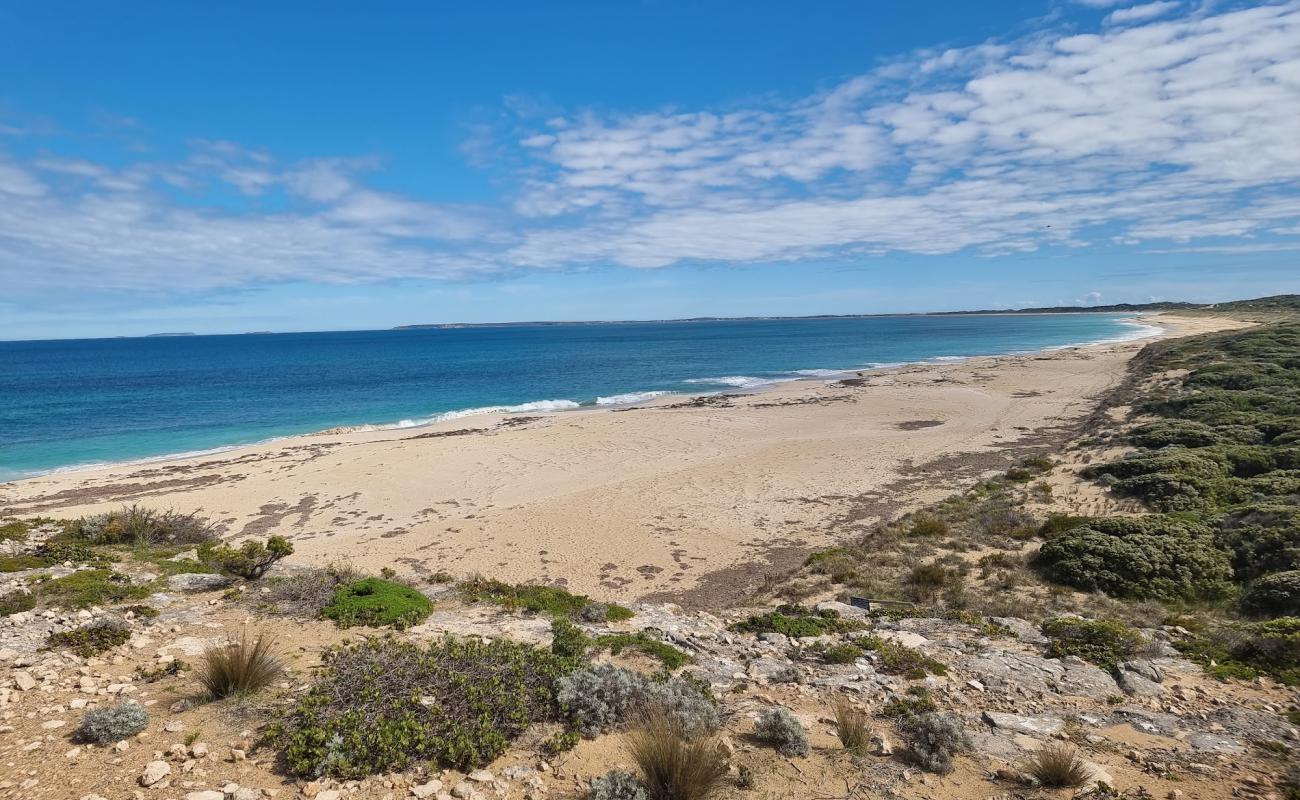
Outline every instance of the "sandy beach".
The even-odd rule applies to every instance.
[[[698,398],[666,397],[638,407],[525,416],[480,416],[414,429],[308,435],[187,459],[65,472],[0,485],[0,515],[74,517],[132,503],[202,513],[219,522],[228,538],[280,533],[294,540],[297,563],[345,561],[373,570],[390,565],[415,573],[483,574],[510,580],[552,582],[606,599],[672,598],[694,607],[733,601],[768,574],[795,564],[808,550],[849,538],[881,518],[936,500],[987,472],[1058,445],[1124,375],[1127,362],[1148,340],[872,371],[850,379],[789,382],[759,393]],[[1217,317],[1155,315],[1145,318],[1171,336],[1241,326]]]

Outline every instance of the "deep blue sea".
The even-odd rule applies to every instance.
[[[769,383],[874,366],[1020,352],[1141,335],[1146,327],[1121,314],[937,316],[540,325],[344,332],[0,342],[0,481],[80,465],[126,461],[220,448],[345,425],[410,426],[485,410],[540,411],[634,402],[661,392],[694,393],[757,388]]]

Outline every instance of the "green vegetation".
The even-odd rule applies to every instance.
[[[270,536],[265,543],[254,540],[245,541],[239,548],[232,548],[227,545],[211,546],[205,547],[200,553],[200,557],[203,562],[214,566],[223,572],[250,580],[260,579],[275,563],[293,552],[293,545],[283,536]]]
[[[1040,628],[1049,641],[1047,656],[1054,658],[1076,656],[1106,669],[1114,669],[1118,663],[1132,657],[1142,642],[1141,637],[1135,632],[1118,622],[1088,620],[1075,617],[1057,617],[1044,622]]]
[[[17,613],[32,610],[36,603],[36,597],[34,593],[21,590],[15,590],[0,595],[0,616],[7,616]]]
[[[754,734],[756,738],[775,747],[780,754],[788,757],[807,756],[810,748],[806,733],[801,723],[784,708],[772,707],[762,713],[755,726]]]
[[[21,542],[26,540],[29,530],[28,524],[21,520],[9,520],[0,522],[0,542],[9,541]]]
[[[854,638],[854,644],[877,653],[879,660],[878,670],[884,674],[901,675],[909,679],[921,679],[930,674],[940,676],[947,674],[947,666],[914,649],[892,641],[873,636]]]
[[[19,555],[15,556],[0,556],[0,573],[16,572],[49,566],[49,562],[43,559],[33,555]]]
[[[130,631],[127,625],[119,620],[110,619],[93,622],[69,631],[52,633],[47,637],[46,648],[68,648],[84,659],[126,643],[130,638]]]
[[[912,761],[927,772],[946,774],[953,770],[953,755],[970,748],[971,743],[958,716],[934,712],[928,712],[916,715],[898,719],[897,728],[907,746]]]
[[[95,605],[106,605],[145,598],[158,589],[154,584],[134,584],[130,577],[107,568],[98,568],[78,571],[60,578],[54,578],[35,582],[35,590],[42,601],[51,605],[58,605],[76,608],[85,608]]]
[[[673,671],[694,661],[689,655],[677,648],[654,637],[644,630],[633,633],[608,634],[596,637],[593,643],[595,648],[606,650],[615,656],[629,649],[634,650],[659,661],[666,670]]]
[[[216,535],[213,525],[207,520],[194,514],[183,514],[173,511],[160,511],[134,505],[111,512],[82,518],[69,525],[69,532],[78,539],[97,544],[125,544],[137,547],[178,544],[202,544],[214,540]]]
[[[147,727],[149,716],[143,707],[132,701],[125,701],[113,707],[93,709],[85,714],[73,736],[76,741],[105,745],[124,740],[142,731]]]
[[[1175,644],[1187,656],[1201,664],[1210,675],[1222,679],[1233,678],[1249,680],[1261,675],[1267,675],[1289,685],[1300,685],[1300,617],[1290,616],[1262,622],[1219,625],[1200,635]]]
[[[1232,572],[1227,553],[1216,545],[1209,529],[1202,524],[1165,516],[1132,518],[1101,518],[1091,520],[1053,536],[1041,548],[1037,563],[1047,579],[1087,591],[1102,592],[1118,597],[1171,600],[1218,599],[1232,594]]]
[[[490,642],[449,638],[424,648],[389,637],[345,646],[326,654],[327,674],[298,704],[291,714],[272,731],[272,739],[282,747],[286,767],[299,776],[331,776],[345,779],[403,770],[416,761],[427,761],[438,767],[469,769],[483,766],[499,756],[531,724],[561,718],[555,695],[555,684],[571,663],[547,651],[502,640]]]
[[[562,588],[527,584],[511,584],[481,577],[477,577],[460,583],[458,587],[463,598],[468,602],[495,602],[511,610],[523,610],[535,613],[545,613],[553,617],[577,617],[590,609],[600,611],[604,621],[619,621],[631,618],[634,614],[630,609],[614,604],[601,604],[584,595],[575,595]]]
[[[888,718],[901,718],[918,715],[937,710],[937,706],[928,688],[921,686],[910,686],[907,691],[906,695],[893,698],[883,706],[880,712],[881,716]]]
[[[799,605],[787,604],[779,606],[776,610],[753,616],[743,621],[732,624],[729,629],[736,632],[759,633],[778,633],[794,638],[803,638],[861,630],[865,625],[856,621],[841,619],[839,613],[832,610],[815,611]]]
[[[333,620],[341,627],[360,625],[379,627],[390,626],[401,629],[417,624],[429,616],[433,609],[433,603],[417,590],[400,583],[372,577],[359,580],[342,586],[336,589],[331,602],[321,610],[321,616]]]
[[[1255,616],[1300,616],[1300,569],[1269,574],[1261,578],[1249,587],[1241,602],[1243,612]]]
[[[852,664],[866,653],[861,647],[851,643],[840,643],[831,645],[823,645],[809,649],[812,653],[828,664]]]

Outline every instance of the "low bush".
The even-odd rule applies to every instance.
[[[126,643],[130,638],[130,628],[123,622],[114,618],[92,622],[69,631],[52,633],[47,637],[46,646],[50,648],[68,648],[84,659]]]
[[[899,733],[906,745],[912,761],[923,770],[939,774],[946,774],[952,771],[954,755],[969,748],[970,742],[959,717],[933,712],[927,712],[918,715],[903,717],[896,722]]]
[[[881,708],[880,715],[889,718],[899,718],[913,716],[937,710],[937,706],[928,688],[921,686],[913,686],[908,689],[906,694],[891,699]]]
[[[1038,750],[1031,756],[1024,768],[1024,772],[1032,776],[1043,786],[1050,788],[1072,788],[1082,786],[1091,780],[1093,771],[1074,746],[1063,743],[1049,743]]]
[[[238,548],[222,545],[206,548],[199,554],[203,563],[212,565],[223,572],[250,580],[260,579],[275,563],[293,553],[293,545],[283,536],[270,536],[265,543],[251,539],[241,544]]]
[[[141,732],[147,727],[149,716],[143,707],[132,701],[125,701],[115,706],[90,710],[83,717],[78,727],[74,732],[74,739],[83,742],[104,745],[124,740]]]
[[[0,523],[0,542],[9,541],[21,542],[26,540],[29,530],[29,526],[23,520],[5,520]]]
[[[772,707],[763,712],[755,726],[755,735],[759,740],[775,747],[779,753],[787,757],[804,756],[808,755],[810,748],[806,733],[801,723],[784,708]]]
[[[924,515],[916,515],[908,531],[912,537],[924,537],[943,536],[949,534],[949,525],[942,519],[934,516]]]
[[[589,739],[651,712],[659,713],[673,720],[675,725],[688,737],[698,737],[716,730],[719,722],[716,708],[709,698],[691,683],[678,677],[659,683],[630,670],[609,664],[597,664],[577,670],[557,680],[557,698],[572,724]]]
[[[576,617],[592,606],[599,605],[603,607],[603,621],[619,621],[631,618],[633,614],[630,609],[614,604],[598,604],[587,596],[573,594],[562,588],[527,584],[509,584],[499,581],[479,577],[464,581],[457,586],[466,602],[479,602],[486,601],[500,604],[511,610],[523,610],[535,613],[545,613],[551,616]]]
[[[1109,670],[1113,669],[1121,661],[1127,660],[1135,654],[1142,641],[1140,636],[1119,622],[1087,620],[1075,617],[1058,617],[1042,622],[1041,631],[1049,640],[1047,655],[1052,658],[1075,656]]]
[[[193,514],[183,514],[173,511],[159,511],[133,505],[112,512],[81,518],[69,527],[75,536],[97,544],[126,544],[138,547],[145,547],[166,544],[201,544],[215,540],[215,527],[206,519]]]
[[[785,604],[772,611],[750,617],[743,621],[732,624],[729,629],[736,632],[759,633],[771,632],[778,633],[794,638],[804,638],[860,630],[865,626],[857,621],[841,619],[839,614],[833,610],[823,611],[814,611],[802,606]]]
[[[265,613],[310,618],[320,617],[322,609],[331,603],[338,589],[362,579],[363,575],[353,567],[340,564],[322,568],[309,568],[284,577],[274,577],[266,579],[257,592],[244,593],[243,598]]]
[[[429,616],[433,609],[433,603],[417,590],[400,583],[372,577],[356,581],[337,588],[330,603],[321,610],[321,616],[333,620],[341,627],[360,625],[375,627],[390,626],[401,629],[417,624]]]
[[[644,783],[636,776],[620,770],[615,770],[591,779],[587,796],[587,800],[651,800]]]
[[[426,761],[438,768],[470,769],[484,766],[502,754],[518,736],[532,724],[560,718],[554,687],[569,663],[547,651],[503,640],[487,642],[449,637],[425,648],[389,637],[341,647],[326,654],[327,673],[271,733],[271,740],[282,748],[285,766],[295,775],[352,778],[405,770],[413,763]]]
[[[246,634],[238,642],[232,641],[205,650],[199,670],[199,680],[210,697],[220,699],[239,694],[249,694],[260,690],[270,685],[284,673],[284,663],[274,652],[271,643],[263,633],[250,643]]]
[[[1244,613],[1255,616],[1300,616],[1300,570],[1269,574],[1260,578],[1251,585],[1241,599],[1241,608]]]
[[[154,584],[135,584],[129,576],[105,568],[78,571],[62,577],[49,579],[40,583],[37,588],[38,593],[46,604],[85,608],[97,605],[105,605],[146,598],[156,590]]]
[[[859,637],[854,640],[856,644],[877,654],[879,661],[877,666],[880,672],[891,675],[901,675],[909,679],[921,679],[930,674],[941,676],[947,673],[946,665],[913,648],[883,638],[872,637]]]
[[[628,737],[628,744],[632,758],[637,765],[651,800],[707,800],[719,792],[728,773],[728,764],[719,756],[716,742],[706,739],[694,739],[685,735],[672,718],[658,713],[650,713]]]
[[[864,655],[864,649],[852,643],[840,643],[832,645],[827,645],[811,648],[811,652],[827,664],[851,664]]]
[[[37,556],[28,554],[29,555],[0,556],[0,573],[7,573],[24,571],[49,566],[49,562]]]
[[[687,664],[692,663],[693,659],[685,652],[655,637],[643,630],[635,633],[608,634],[597,637],[593,642],[595,647],[609,652],[617,656],[626,650],[634,650],[657,660],[669,671],[674,671]]]
[[[566,658],[581,658],[593,641],[575,624],[565,617],[557,617],[552,620],[551,627],[552,640],[551,645],[552,652],[559,656]]]
[[[31,610],[36,606],[36,597],[33,593],[22,590],[15,590],[0,595],[0,617]]]
[[[870,720],[866,714],[850,705],[847,701],[841,699],[836,702],[833,708],[836,734],[846,750],[860,756],[866,752],[870,737]]]
[[[1104,592],[1116,597],[1173,600],[1216,599],[1230,595],[1232,571],[1227,551],[1217,546],[1205,526],[1161,517],[1131,519],[1096,519],[1050,538],[1040,549],[1035,565],[1048,580],[1087,591]]]

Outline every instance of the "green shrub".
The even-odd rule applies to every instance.
[[[1050,537],[1056,534],[1079,527],[1089,522],[1092,518],[1084,516],[1076,516],[1060,513],[1051,513],[1039,528],[1039,535],[1046,537]]]
[[[283,536],[270,536],[265,543],[250,539],[234,549],[225,544],[206,548],[200,554],[201,560],[219,569],[223,572],[250,580],[260,579],[275,563],[293,553],[293,545]]]
[[[1300,569],[1300,507],[1271,504],[1245,506],[1227,513],[1220,520],[1216,541],[1231,553],[1234,576],[1238,581],[1247,582],[1266,574]]]
[[[1097,519],[1059,534],[1043,544],[1035,563],[1047,580],[1084,590],[1137,599],[1213,599],[1230,595],[1232,572],[1227,552],[1218,547],[1203,526],[1162,517]]]
[[[1128,435],[1129,442],[1141,447],[1157,449],[1172,445],[1196,448],[1209,446],[1220,443],[1221,438],[1214,428],[1204,423],[1191,420],[1161,420],[1136,427]]]
[[[29,529],[28,524],[21,520],[8,520],[0,523],[0,542],[7,541],[14,541],[18,542],[25,541],[27,537]]]
[[[1076,656],[1106,669],[1114,669],[1119,662],[1130,659],[1142,643],[1141,637],[1121,623],[1112,621],[1095,621],[1072,617],[1057,617],[1043,622],[1041,626],[1042,633],[1048,637],[1047,656],[1053,658]]]
[[[50,565],[46,560],[34,555],[19,555],[15,556],[0,556],[0,573],[9,573],[41,568]]]
[[[813,649],[813,652],[825,662],[829,664],[851,664],[864,655],[864,649],[850,643],[842,643],[833,645],[826,645]]]
[[[949,534],[949,526],[943,519],[928,515],[916,515],[908,532],[912,537],[924,537],[943,536]]]
[[[401,629],[417,624],[429,616],[433,609],[433,602],[416,590],[403,584],[371,577],[338,587],[330,603],[321,610],[322,617],[334,620],[341,628],[359,625],[378,627],[390,626]]]
[[[38,593],[47,604],[84,608],[96,605],[104,605],[145,598],[156,590],[153,584],[134,584],[129,576],[105,568],[81,570],[65,576],[41,582],[38,587]]]
[[[90,710],[86,713],[74,733],[74,739],[83,742],[105,745],[124,740],[141,732],[147,727],[149,716],[143,707],[132,701],[125,701],[115,706]]]
[[[330,776],[345,779],[402,771],[418,761],[465,770],[484,766],[502,754],[521,733],[534,724],[559,718],[554,686],[569,662],[549,652],[500,639],[489,642],[448,638],[424,648],[392,638],[372,639],[327,653],[327,673],[272,733],[272,740],[283,749],[284,762],[291,773],[301,776]]]
[[[0,595],[0,617],[7,616],[17,613],[32,610],[36,604],[36,597],[33,593],[22,590],[16,590]]]
[[[689,655],[675,647],[654,637],[645,630],[634,633],[606,634],[598,637],[593,641],[596,647],[607,651],[614,655],[618,655],[627,649],[635,650],[659,661],[670,672],[694,661]]]
[[[486,601],[500,604],[511,610],[523,610],[535,613],[545,613],[551,616],[575,617],[597,603],[587,596],[573,594],[562,588],[527,584],[508,584],[500,581],[478,577],[462,582],[457,586],[466,602],[479,602]],[[614,604],[599,604],[604,610],[604,621],[619,621],[631,618],[634,614],[630,609]]]
[[[878,668],[883,674],[900,675],[910,679],[922,679],[928,674],[940,676],[947,674],[947,666],[917,650],[889,640],[872,636],[870,637],[859,637],[854,640],[855,644],[877,653],[879,658]]]
[[[128,626],[120,620],[108,619],[93,622],[69,631],[50,633],[46,641],[46,648],[68,648],[81,658],[87,658],[126,643],[130,638],[130,631]]]
[[[880,712],[881,716],[889,718],[898,718],[918,715],[937,710],[937,706],[928,688],[921,686],[910,686],[905,695],[894,697],[883,706]]]
[[[732,624],[729,629],[738,632],[758,633],[775,632],[794,638],[803,638],[859,630],[865,626],[860,622],[841,619],[838,613],[831,610],[819,612],[801,606],[788,604],[779,606],[776,610],[753,616],[743,621]]]
[[[1254,582],[1242,597],[1241,608],[1244,613],[1255,616],[1300,616],[1300,570],[1269,574]]]
[[[772,707],[762,713],[755,726],[755,737],[760,740],[775,747],[779,753],[788,757],[807,756],[810,748],[806,733],[801,723],[784,708]]]
[[[558,617],[552,620],[551,627],[552,640],[551,647],[552,652],[559,656],[567,658],[581,658],[592,643],[591,639],[576,625],[567,618],[563,617]]]

